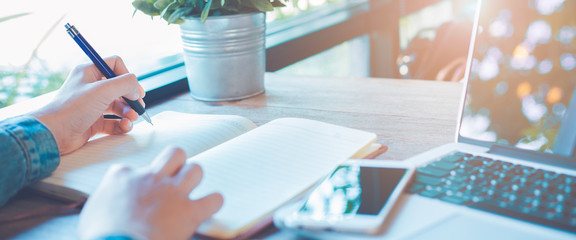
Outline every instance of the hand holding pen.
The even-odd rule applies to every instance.
[[[131,99],[141,99],[145,93],[134,74],[129,73],[121,58],[117,57],[105,58],[106,63],[119,75],[115,78],[105,79],[102,73],[92,64],[84,64],[76,66],[69,74],[66,80],[60,88],[54,95],[52,100],[44,106],[30,114],[42,123],[50,132],[57,145],[60,154],[64,155],[72,152],[84,145],[92,137],[98,134],[112,135],[128,133],[132,130],[134,121],[138,119],[138,114],[125,103],[121,96]],[[121,119],[106,119],[102,114],[113,114]],[[47,142],[42,147],[49,147],[51,143]]]
[[[78,31],[75,27],[68,23],[65,26],[69,34],[80,47],[87,55],[95,65],[102,74],[108,79],[116,77],[116,75],[114,72],[84,38]],[[149,116],[146,112],[144,108],[138,100],[131,100],[123,96],[124,101],[134,110],[149,123],[152,124],[151,120]]]

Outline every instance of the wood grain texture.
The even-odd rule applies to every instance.
[[[378,142],[388,146],[390,150],[376,158],[401,160],[443,144],[454,141],[458,108],[463,85],[459,83],[430,81],[363,78],[333,78],[290,76],[274,74],[266,74],[266,93],[240,101],[213,103],[202,102],[192,99],[189,94],[180,95],[148,109],[150,116],[168,110],[190,113],[238,115],[246,117],[260,125],[281,117],[295,117],[312,119],[372,132],[378,135]],[[0,238],[14,237],[18,239],[76,239],[77,213],[70,212],[58,215],[47,215],[6,224],[0,224]],[[52,200],[37,196],[31,196],[29,192],[23,192],[18,195],[6,206],[0,210],[0,216],[20,213],[32,209],[57,204]],[[274,227],[268,227],[256,236],[264,238],[277,231]],[[5,117],[12,114],[7,111],[0,110],[0,115]]]
[[[266,74],[266,92],[258,96],[240,101],[213,103],[196,101],[188,94],[181,95],[149,110],[152,115],[167,110],[205,114],[228,114],[244,116],[261,125],[277,118],[286,117],[297,117],[317,120],[377,133],[379,143],[390,146],[388,152],[377,158],[382,159],[404,159],[437,146],[454,141],[456,128],[458,108],[463,84],[448,82],[363,78],[335,78],[299,77],[274,74]]]

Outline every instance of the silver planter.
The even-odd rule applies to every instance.
[[[197,18],[191,18],[180,24],[184,51],[184,57],[190,91],[193,98],[204,101],[222,101],[237,100],[257,95],[264,92],[265,52],[265,13],[260,13],[220,16],[211,16],[203,23]]]

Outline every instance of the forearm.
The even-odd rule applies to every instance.
[[[23,187],[48,176],[58,166],[60,157],[58,147],[51,132],[41,123],[31,116],[22,116],[9,119],[0,122],[0,206],[2,206]]]

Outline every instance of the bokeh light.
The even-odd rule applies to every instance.
[[[576,66],[576,59],[573,54],[567,53],[565,53],[560,56],[560,61],[561,65],[564,70],[569,71],[573,70]]]
[[[495,21],[490,24],[489,29],[491,36],[498,38],[506,38],[512,36],[512,35],[514,31],[514,27],[510,22],[511,16],[511,12],[507,9],[503,9],[502,11],[501,9],[499,16]]]
[[[529,56],[530,54],[530,52],[526,46],[527,45],[521,44],[520,44],[514,49],[513,56],[516,58],[525,58]]]
[[[468,88],[460,134],[468,138],[549,153],[553,152],[558,131],[565,125],[574,124],[562,122],[572,101],[576,97],[574,91],[576,87],[576,26],[574,22],[576,18],[576,1],[552,0],[532,0],[528,1],[492,1],[481,8],[484,15],[480,16],[479,27],[489,31],[477,35]]]
[[[495,90],[498,95],[503,95],[507,93],[509,86],[507,82],[503,81],[500,81],[496,86]]]
[[[562,103],[557,103],[553,105],[552,110],[553,114],[554,114],[559,117],[563,117],[565,115],[566,111],[567,110],[565,105]]]
[[[538,12],[543,15],[549,15],[553,13],[559,9],[563,4],[565,0],[536,0],[535,3],[535,7]]]
[[[552,87],[548,92],[546,99],[549,102],[547,103],[553,104],[557,103],[562,99],[563,93],[561,88],[557,87]]]
[[[511,59],[510,64],[511,67],[516,70],[530,70],[536,67],[537,61],[536,57],[533,55],[528,55],[530,56],[522,57],[516,57],[516,56]]]
[[[565,44],[569,44],[573,41],[576,36],[576,32],[575,27],[569,26],[563,26],[559,31],[557,35],[557,41],[558,41]]]
[[[549,73],[552,71],[553,67],[554,66],[552,61],[548,59],[544,59],[546,60],[541,61],[538,66],[537,72],[544,75]]]
[[[526,41],[533,44],[545,44],[549,42],[552,36],[552,31],[551,27],[549,23],[543,20],[538,20],[531,23],[526,33]]]
[[[520,99],[522,99],[529,95],[532,91],[532,87],[531,87],[530,83],[526,82],[522,82],[524,83],[519,84],[517,88],[517,97]]]
[[[486,81],[490,80],[494,78],[498,75],[500,71],[499,62],[503,55],[502,51],[497,47],[491,47],[487,52],[485,59],[481,62],[477,63],[479,64],[477,71],[479,76],[481,80]]]
[[[522,99],[522,111],[525,117],[531,122],[539,122],[544,116],[547,112],[548,111],[546,105],[537,102],[534,96],[530,95],[528,95]]]

